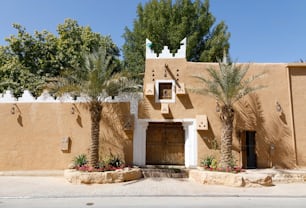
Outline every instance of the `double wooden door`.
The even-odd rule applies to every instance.
[[[155,122],[151,122],[153,123],[149,123],[146,136],[146,164],[151,165],[149,164],[156,165],[184,165],[184,146],[185,142],[184,135],[184,130],[181,122],[165,122],[161,123]]]

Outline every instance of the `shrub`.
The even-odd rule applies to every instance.
[[[88,163],[87,160],[86,155],[82,154],[75,157],[73,161],[74,163],[75,168],[80,171],[89,172],[96,172],[113,171],[119,169],[121,169],[125,167],[124,162],[119,156],[115,156],[111,154],[110,156],[102,160],[100,160],[99,165],[98,167],[92,167],[86,164]]]
[[[201,161],[201,165],[205,167],[205,168],[209,168],[211,165],[213,160],[217,160],[213,157],[215,156],[211,156],[211,155],[206,157]]]
[[[213,169],[217,169],[218,165],[218,163],[217,159],[213,158],[209,167]]]
[[[122,166],[123,163],[124,165],[124,163],[119,156],[115,156],[111,155],[110,160],[109,158],[108,164],[113,167],[116,167],[117,168]]]
[[[111,155],[103,160],[100,161],[99,166],[101,168],[105,168],[109,167],[118,168],[122,167],[124,165],[124,161],[118,156],[115,156],[111,154]]]
[[[88,157],[84,154],[80,154],[82,155],[75,156],[73,160],[74,166],[77,167],[81,167],[87,164],[88,163],[87,158]]]

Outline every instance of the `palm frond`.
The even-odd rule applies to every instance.
[[[193,92],[201,94],[209,94],[217,99],[217,100],[225,105],[231,105],[244,96],[248,94],[264,87],[265,86],[251,86],[252,82],[257,79],[263,76],[265,73],[254,75],[248,79],[244,79],[249,69],[249,65],[239,65],[232,63],[233,64],[223,63],[219,62],[219,70],[211,67],[207,69],[209,79],[202,76],[192,76],[200,80],[205,84],[205,88],[196,90],[193,90]]]

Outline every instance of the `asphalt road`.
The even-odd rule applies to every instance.
[[[225,196],[221,197],[164,197],[157,196],[143,197],[103,197],[86,198],[79,197],[75,198],[6,198],[2,198],[0,202],[0,208],[15,208],[19,207],[28,208],[67,208],[79,208],[112,207],[110,208],[129,207],[133,208],[142,207],[167,207],[172,208],[191,207],[195,208],[199,207],[220,208],[226,207],[233,208],[247,207],[248,208],[258,207],[271,208],[301,208],[306,206],[306,198],[300,197],[229,197]]]
[[[250,187],[246,188],[240,188],[199,184],[185,179],[151,178],[122,183],[112,184],[94,184],[90,185],[78,184],[80,185],[68,183],[63,177],[38,177],[10,176],[0,176],[0,208],[15,208],[23,207],[27,208],[70,207],[76,208],[81,207],[180,207],[211,207],[215,208],[222,207],[245,207],[249,208],[256,207],[278,207],[286,207],[291,208],[306,207],[306,183],[286,184],[276,184],[276,186],[255,188]]]

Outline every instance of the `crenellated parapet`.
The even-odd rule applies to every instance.
[[[151,45],[152,47],[152,43],[150,40],[146,39],[146,59],[163,59],[180,58],[186,58],[186,38],[184,38],[180,43],[181,46],[180,47],[177,51],[177,53],[172,54],[169,49],[168,46],[164,46],[164,47],[161,53],[159,54],[157,54],[152,50]]]
[[[66,93],[61,96],[57,97],[52,96],[46,89],[41,95],[36,98],[33,96],[29,90],[25,90],[22,95],[21,97],[16,98],[10,90],[8,90],[3,93],[4,94],[0,93],[0,103],[63,103],[86,102],[90,99],[85,95],[82,95],[74,99],[69,93]],[[103,98],[103,102],[130,102],[131,100],[131,95],[127,95],[126,93],[121,93],[123,94],[120,94],[114,98],[111,97],[111,96]],[[102,96],[101,99],[102,101]]]

